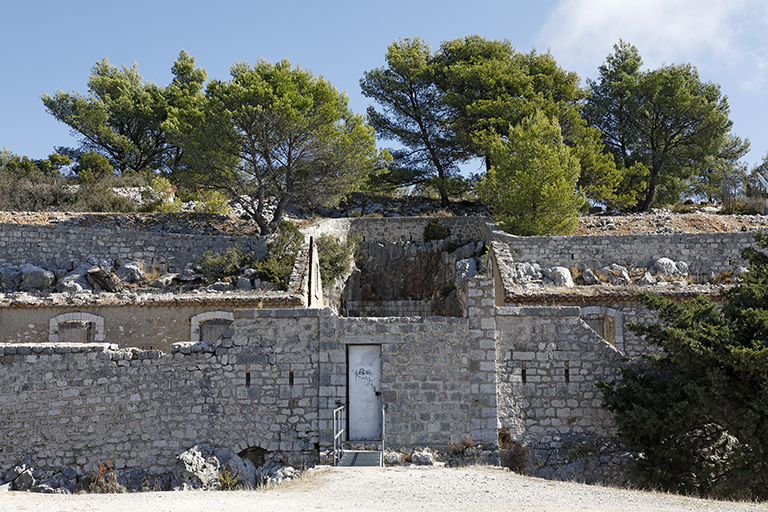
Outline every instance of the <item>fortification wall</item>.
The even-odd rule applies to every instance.
[[[709,272],[721,273],[748,263],[740,256],[745,247],[755,247],[753,233],[745,232],[660,235],[656,234],[586,236],[517,237],[495,231],[493,239],[508,245],[510,253],[515,262],[536,262],[543,266],[562,266],[569,268],[582,263],[592,268],[599,268],[614,263],[648,268],[659,258],[666,257],[676,261],[684,261],[690,264],[689,273],[706,276]]]
[[[328,358],[328,363],[321,363],[321,382],[329,383],[329,387],[321,387],[321,392],[342,400],[346,397],[346,350],[349,345],[381,345],[382,402],[388,404],[387,419],[387,444],[394,447],[435,446],[443,447],[469,433],[472,399],[470,385],[470,345],[467,319],[437,317],[421,318],[348,318],[326,317],[321,320],[321,337],[326,341],[321,344],[323,358]],[[320,412],[324,420],[321,424],[321,444],[332,445],[330,408]]]
[[[173,343],[193,341],[193,328],[191,320],[204,313],[208,313],[211,318],[218,317],[213,313],[223,313],[217,316],[222,318],[226,312],[231,316],[236,305],[223,301],[219,304],[203,301],[196,303],[190,301],[185,303],[172,303],[149,305],[121,304],[117,305],[49,305],[42,307],[6,307],[1,310],[0,337],[3,343],[17,343],[25,344],[61,341],[57,325],[73,320],[81,320],[94,323],[91,341],[108,341],[122,348],[133,347],[145,350],[160,350],[170,354]]]
[[[28,263],[51,269],[71,270],[77,262],[96,260],[119,261],[142,261],[149,270],[154,266],[164,271],[179,272],[189,263],[200,257],[207,250],[222,251],[229,247],[237,246],[260,257],[266,252],[266,239],[262,237],[231,237],[196,235],[161,234],[124,230],[115,230],[24,224],[0,224],[0,264],[19,264]]]
[[[620,377],[624,356],[579,319],[580,309],[576,307],[555,307],[521,308],[502,307],[497,309],[498,349],[497,373],[498,383],[498,416],[503,436],[528,449],[527,470],[539,476],[606,482],[621,481],[626,477],[626,468],[615,454],[604,453],[600,464],[582,464],[571,468],[576,453],[589,452],[597,441],[615,437],[615,428],[610,414],[601,407],[601,393],[595,384],[600,380],[612,380]],[[619,458],[627,453],[621,448]]]
[[[257,447],[294,458],[316,458],[318,450],[332,446],[332,410],[347,399],[348,372],[347,351],[352,344],[380,346],[382,400],[387,406],[387,444],[395,447],[442,446],[469,436],[475,443],[497,443],[501,429],[515,441],[532,449],[532,468],[544,467],[568,436],[583,439],[611,432],[610,421],[600,407],[594,381],[615,376],[622,356],[580,321],[578,308],[495,308],[492,278],[475,278],[466,282],[467,318],[340,318],[328,310],[308,309],[236,310],[233,328],[214,343],[178,344],[170,355],[156,350],[120,349],[111,344],[0,344],[0,468],[6,469],[32,453],[35,467],[54,469],[73,464],[90,473],[108,459],[120,470],[142,469],[152,476],[170,472],[180,452],[200,442],[237,451]]]
[[[290,323],[261,315],[261,321],[216,344],[196,344],[171,354],[133,349],[120,349],[108,344],[68,345],[0,345],[0,465],[4,470],[31,453],[36,467],[55,469],[74,464],[87,472],[95,472],[99,464],[111,459],[117,469],[143,469],[153,476],[171,471],[178,453],[196,444],[207,443],[239,451],[256,445],[271,452],[280,450],[293,455],[311,457],[318,441],[317,432],[318,383],[316,378],[317,350],[317,310],[294,311]],[[291,369],[298,377],[290,379]]]
[[[572,266],[580,262],[596,268],[613,263],[649,266],[658,258],[666,257],[691,263],[690,273],[700,274],[725,272],[745,263],[740,254],[743,249],[754,245],[753,234],[748,232],[699,234],[518,237],[504,233],[487,218],[475,217],[439,217],[440,222],[451,230],[451,237],[457,241],[498,241],[508,245],[513,261],[540,263],[545,266]],[[141,260],[150,267],[156,265],[167,271],[178,271],[209,249],[221,251],[234,245],[263,256],[267,240],[263,237],[231,237],[148,233],[132,231],[15,224],[0,224],[0,263],[16,264],[29,263],[52,269],[71,269],[74,263],[91,259],[117,261]],[[363,218],[325,219],[301,230],[308,236],[332,235],[344,239],[351,235],[359,236],[367,241],[423,240],[423,227],[430,221],[431,217],[411,217],[407,218]]]
[[[352,235],[357,236],[366,241],[422,241],[424,227],[431,221],[433,217],[388,217],[386,218],[358,218],[324,219],[311,226],[302,229],[306,236],[319,236],[323,234],[334,236],[343,240]],[[488,239],[490,235],[488,224],[493,219],[481,217],[437,217],[442,224],[451,230],[451,239],[467,242]]]
[[[508,428],[512,437],[537,439],[546,436],[561,436],[569,433],[611,435],[609,415],[601,406],[600,394],[594,383],[602,379],[612,380],[620,375],[620,367],[624,359],[622,354],[581,321],[579,308],[569,307],[515,308],[505,307],[497,309],[496,322],[499,333],[498,338],[499,414],[504,428]]]

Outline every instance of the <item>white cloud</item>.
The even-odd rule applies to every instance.
[[[598,67],[613,50],[613,46],[620,38],[638,47],[646,66],[653,68],[665,64],[690,62],[698,67],[702,75],[727,73],[739,77],[739,87],[753,90],[765,87],[768,82],[768,5],[762,0],[561,0],[552,11],[539,36],[540,46],[551,48],[554,56],[563,67],[577,71],[583,77],[596,78]]]

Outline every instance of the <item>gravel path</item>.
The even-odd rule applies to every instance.
[[[329,510],[338,511],[462,511],[483,512],[520,510],[525,511],[644,511],[768,511],[768,505],[709,501],[664,494],[622,490],[524,477],[498,469],[483,467],[454,469],[410,466],[389,468],[320,468],[308,472],[301,479],[267,491],[227,492],[144,493],[121,495],[48,495],[12,492],[0,497],[0,511],[22,510],[44,512],[107,510],[111,512],[194,512],[287,511]]]

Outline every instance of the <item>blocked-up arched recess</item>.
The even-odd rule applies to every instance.
[[[190,341],[195,342],[211,342],[216,340],[234,322],[234,317],[232,312],[224,311],[211,311],[195,315],[190,319],[191,324]]]
[[[580,315],[585,322],[594,330],[610,343],[616,347],[619,351],[624,352],[624,316],[621,311],[611,308],[600,306],[580,307]]]
[[[101,342],[105,341],[104,319],[101,315],[83,312],[72,312],[58,315],[50,319],[49,324],[49,334],[48,338],[49,342],[80,342],[84,343],[93,342]]]

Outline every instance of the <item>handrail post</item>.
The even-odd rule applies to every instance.
[[[346,430],[345,425],[345,406],[343,402],[339,401],[340,406],[333,410],[333,466],[337,466],[340,460],[344,450],[343,448]]]
[[[382,430],[381,439],[381,450],[380,467],[384,467],[384,460],[385,440],[385,436],[386,412],[388,408],[388,404],[382,404],[382,419],[381,432]]]

